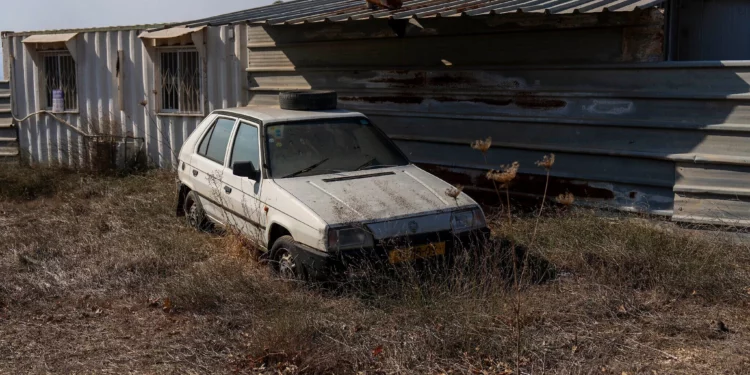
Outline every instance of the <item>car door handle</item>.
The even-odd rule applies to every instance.
[[[198,176],[198,172],[199,173],[197,170],[193,170],[192,172],[193,176]]]
[[[225,185],[224,190],[227,194],[231,194],[232,190],[232,188],[228,186],[226,186]]]

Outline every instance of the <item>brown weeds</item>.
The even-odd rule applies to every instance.
[[[514,162],[509,165],[503,165],[499,171],[493,170],[488,171],[486,175],[487,179],[500,183],[503,188],[507,187],[508,184],[515,179],[518,171],[519,166],[520,166],[518,162]]]
[[[523,374],[636,373],[748,373],[750,346],[743,333],[750,330],[750,318],[746,312],[750,301],[750,248],[732,244],[719,233],[686,230],[668,223],[623,216],[603,218],[586,211],[521,215],[492,224],[496,234],[530,246],[534,228],[539,228],[528,254],[497,236],[490,243],[470,242],[450,266],[376,268],[340,284],[303,286],[277,280],[247,252],[253,245],[230,230],[224,234],[195,232],[174,216],[174,175],[155,171],[122,177],[89,175],[51,170],[0,170],[7,192],[0,200],[0,276],[0,373],[120,373],[371,374],[508,374],[510,369]],[[527,259],[527,275],[544,276],[552,266],[559,276],[545,283],[526,283],[518,290],[511,281],[513,257]],[[39,181],[53,181],[42,195],[7,193],[38,190]],[[522,310],[515,304],[520,290]]]
[[[551,154],[549,155],[544,155],[543,159],[538,161],[534,164],[545,169],[548,171],[552,168],[555,162],[555,154]]]
[[[492,139],[493,138],[489,137],[485,140],[477,140],[473,142],[470,146],[474,149],[479,151],[484,154],[491,148],[492,140]]]
[[[564,205],[564,206],[568,206],[572,205],[575,201],[575,199],[572,193],[568,192],[564,194],[560,194],[556,199],[557,203]]]

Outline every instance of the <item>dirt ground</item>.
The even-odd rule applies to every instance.
[[[0,167],[0,374],[75,373],[211,374],[216,373],[295,374],[750,374],[750,247],[713,231],[689,231],[666,222],[630,216],[603,217],[590,212],[551,208],[537,221],[536,215],[518,214],[510,225],[499,216],[493,223],[494,244],[476,250],[466,264],[428,277],[409,270],[388,279],[378,276],[325,287],[280,280],[253,259],[243,240],[233,235],[195,232],[174,215],[175,176],[160,171],[120,177],[104,177],[53,169]],[[543,266],[544,280],[523,279],[518,290],[508,277],[501,239],[530,247],[529,276]]]

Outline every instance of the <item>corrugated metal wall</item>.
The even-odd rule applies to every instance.
[[[16,161],[18,153],[18,148],[16,128],[12,126],[13,124],[11,110],[11,103],[12,103],[9,77],[8,62],[5,53],[2,60],[3,78],[0,82],[0,162],[10,161],[11,162]],[[3,49],[7,48],[8,41],[4,33],[0,37],[0,45]]]
[[[139,36],[141,30],[81,32],[77,37],[77,61],[79,113],[63,114],[62,118],[88,134],[103,133],[144,137],[148,158],[157,165],[167,167],[176,163],[176,155],[184,141],[202,119],[203,115],[156,115],[159,100],[155,91],[155,75],[153,58]],[[235,25],[234,30],[235,40],[229,40],[229,26],[211,27],[204,30],[207,55],[204,66],[207,86],[203,88],[208,110],[245,105],[247,100],[246,53],[246,34],[244,25]],[[32,117],[18,126],[22,157],[34,162],[79,165],[87,162],[81,135],[50,117],[42,115]],[[9,36],[14,68],[12,85],[14,90],[15,116],[20,118],[41,109],[39,101],[39,70],[28,48],[22,42],[24,35]],[[123,107],[119,108],[118,91],[118,50],[123,51],[124,58],[121,63]],[[148,103],[145,107],[140,104],[145,98]]]
[[[743,0],[679,0],[672,4],[672,9],[675,13],[673,18],[672,33],[676,42],[673,48],[673,57],[677,60],[699,61],[704,60],[750,60],[750,2]]]
[[[266,104],[275,103],[277,91],[295,88],[337,89],[343,106],[366,113],[393,138],[412,160],[450,181],[474,187],[470,193],[494,195],[491,183],[483,177],[485,170],[519,160],[522,174],[513,188],[517,196],[540,196],[544,188],[544,170],[533,164],[545,154],[556,153],[558,162],[553,169],[549,195],[570,192],[592,204],[612,206],[627,210],[673,215],[677,219],[703,222],[729,220],[750,224],[750,201],[739,197],[750,195],[745,185],[750,177],[750,63],[620,63],[614,48],[605,49],[612,59],[603,65],[601,43],[618,46],[625,52],[635,42],[622,39],[634,35],[624,28],[540,31],[520,36],[514,33],[497,35],[495,44],[486,44],[487,37],[458,39],[429,36],[430,56],[463,56],[458,64],[441,66],[429,58],[418,64],[408,57],[422,39],[359,40],[357,51],[377,51],[363,55],[363,60],[339,59],[343,52],[336,52],[336,41],[327,40],[316,50],[317,42],[295,43],[295,28],[259,26],[249,28],[251,103]],[[549,55],[543,41],[551,35],[561,47],[577,45],[566,54]],[[494,145],[485,157],[468,146],[470,142],[492,136]],[[493,65],[481,59],[505,48],[502,39],[514,46]],[[526,64],[506,65],[519,56],[524,56]],[[314,56],[294,58],[302,47]],[[305,35],[342,35],[340,26],[336,31]],[[475,56],[483,63],[474,65],[468,60]],[[581,40],[601,40],[588,45]],[[525,43],[512,42],[524,37]]]
[[[18,153],[18,147],[16,129],[13,125],[11,114],[11,104],[10,85],[7,80],[0,80],[0,163],[8,161],[12,162],[16,160]]]

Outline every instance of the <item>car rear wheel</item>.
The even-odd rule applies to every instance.
[[[208,220],[196,193],[191,191],[186,196],[184,202],[184,209],[186,220],[188,225],[198,230],[202,231],[208,229]]]

